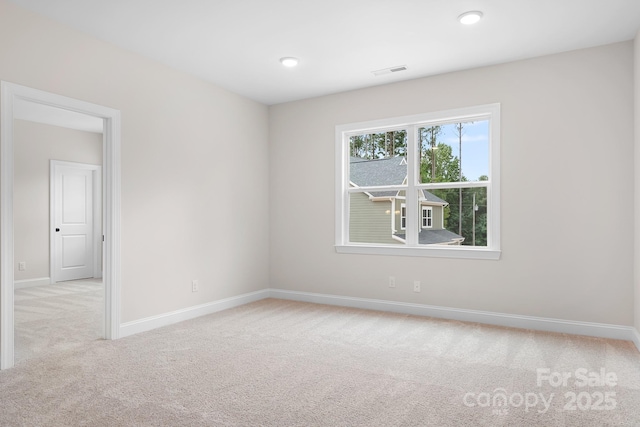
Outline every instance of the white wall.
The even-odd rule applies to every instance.
[[[633,123],[633,43],[629,42],[370,88],[270,107],[270,283],[275,288],[554,318],[625,325],[633,325],[633,207],[634,148]],[[334,130],[336,125],[496,102],[502,103],[502,142],[502,258],[498,261],[460,260],[338,254],[334,251]],[[422,293],[413,293],[411,282],[416,278],[423,282]],[[397,289],[388,288],[389,275],[396,276]]]
[[[635,301],[635,328],[640,332],[640,262],[637,261],[640,256],[640,29],[636,35],[634,46],[634,59],[635,103],[634,113],[635,123],[635,250],[634,259],[635,275],[634,279]]]
[[[0,79],[121,110],[122,116],[122,321],[127,322],[265,288],[268,284],[268,218],[265,212],[256,213],[256,207],[268,208],[268,147],[268,110],[265,106],[91,37],[17,7],[6,0],[0,0]],[[191,279],[200,279],[200,292],[191,293]]]
[[[14,128],[14,256],[15,260],[14,273],[15,280],[23,280],[49,277],[50,245],[49,241],[50,235],[50,197],[50,159],[102,165],[102,134],[87,132],[15,119]],[[27,269],[21,272],[17,268],[20,261],[26,262]]]
[[[634,224],[633,44],[628,42],[268,107],[80,33],[0,0],[0,79],[122,110],[122,322],[126,322],[273,286],[286,289],[624,325],[634,324],[633,273]],[[335,254],[334,247],[334,126],[338,124],[494,102],[502,103],[502,260],[475,261]],[[423,293],[414,294],[409,283],[415,279],[423,280]],[[191,294],[191,279],[199,278],[201,291]],[[397,277],[397,289],[386,286],[389,274]]]

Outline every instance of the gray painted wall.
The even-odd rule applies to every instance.
[[[102,134],[91,133],[21,120],[15,120],[14,127],[14,256],[15,260],[14,273],[15,280],[23,280],[49,277],[50,245],[50,160],[60,160],[98,165],[102,165]],[[26,262],[27,267],[26,271],[17,271],[20,260]],[[101,221],[100,217],[95,220]]]
[[[627,42],[364,89],[270,107],[270,284],[275,288],[553,318],[626,325],[634,323],[633,292],[633,179],[634,175],[633,42]],[[335,125],[501,102],[502,217],[502,255],[500,261],[492,261],[339,254],[334,250],[335,222]],[[615,221],[609,221],[606,227],[593,227],[593,195],[598,196],[598,204],[615,211]],[[429,288],[418,294],[412,291],[412,280],[428,280]],[[539,205],[553,206],[554,215],[540,215]],[[314,163],[291,162],[291,158],[314,158]],[[397,288],[388,288],[388,276],[396,276]]]
[[[0,0],[0,80],[6,81],[70,97],[120,110],[122,119],[122,204],[121,208],[122,228],[122,323],[228,298],[268,287],[268,219],[266,215],[255,215],[255,207],[268,205],[268,108],[263,105],[186,74],[83,34],[68,27],[23,9],[6,0]],[[192,279],[200,279],[200,292],[191,292]],[[249,227],[227,227],[226,224],[244,224]]]
[[[635,253],[633,258],[635,269],[635,279],[634,283],[635,299],[635,327],[640,332],[640,263],[638,259],[640,255],[640,29],[636,35],[634,46],[634,53],[635,65],[634,69],[635,91],[635,108],[634,112],[635,122],[635,219]]]

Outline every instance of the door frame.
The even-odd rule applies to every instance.
[[[56,188],[55,173],[58,166],[75,168],[83,170],[91,170],[93,179],[92,192],[93,196],[92,213],[94,220],[91,232],[93,237],[92,254],[92,258],[93,268],[92,272],[93,278],[101,278],[101,252],[102,240],[101,225],[95,220],[97,212],[102,209],[102,166],[98,165],[50,159],[50,253],[50,283],[53,284],[57,282],[56,271],[56,247],[55,240],[56,236],[55,227],[55,192]]]
[[[18,99],[85,114],[103,119],[104,123],[103,142],[103,232],[105,239],[103,247],[104,319],[105,339],[116,339],[120,337],[121,245],[121,161],[120,157],[121,135],[121,116],[119,110],[7,82],[1,80],[0,85],[0,369],[6,369],[14,366],[14,242],[13,201],[14,179],[14,141],[13,136],[14,104]]]

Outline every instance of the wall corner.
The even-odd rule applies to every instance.
[[[637,261],[640,256],[640,30],[639,28],[634,41],[634,110],[633,114],[634,120],[634,219],[634,274],[633,278],[634,296],[634,324],[636,331],[640,331],[640,262]]]

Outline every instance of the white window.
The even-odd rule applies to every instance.
[[[422,209],[422,228],[432,228],[433,212],[433,208],[429,206],[423,206]]]
[[[400,226],[401,230],[405,230],[406,228],[406,204],[404,203],[401,204],[400,217]]]
[[[500,255],[500,172],[499,163],[500,141],[500,104],[492,104],[460,109],[336,126],[336,250],[341,253],[354,253],[488,259],[498,259]],[[400,211],[393,210],[400,203]]]

